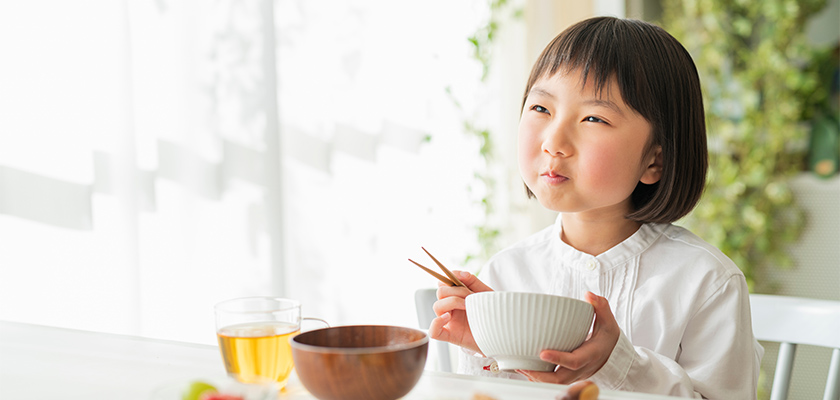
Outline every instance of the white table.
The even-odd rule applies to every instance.
[[[148,400],[153,389],[168,383],[206,377],[223,377],[225,373],[219,352],[217,347],[120,335],[109,334],[0,321],[0,399],[75,399],[94,400],[99,399]],[[418,385],[406,396],[405,400],[469,400],[475,392],[490,395],[499,400],[551,400],[564,391],[564,386],[501,379],[467,376],[426,370]],[[313,398],[302,386],[294,374],[286,388],[277,399],[301,400]],[[645,399],[670,399],[668,397],[622,392],[603,391],[600,398],[606,400]]]

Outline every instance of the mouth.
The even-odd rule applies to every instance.
[[[569,180],[569,178],[558,173],[552,170],[550,170],[541,174],[540,177],[543,181],[549,184],[558,184]]]

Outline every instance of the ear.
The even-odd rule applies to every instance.
[[[645,162],[646,167],[642,172],[640,179],[641,182],[648,185],[656,183],[661,179],[663,163],[662,158],[662,147],[657,145],[650,151],[646,157]]]

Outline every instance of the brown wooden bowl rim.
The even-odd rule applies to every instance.
[[[382,325],[343,325],[317,329],[301,333],[293,337],[290,343],[292,348],[311,352],[324,353],[357,354],[371,354],[392,352],[411,349],[425,345],[430,341],[427,333],[421,330],[402,326]],[[421,333],[423,335],[420,339],[409,342],[383,346],[363,347],[329,347],[312,345],[298,342],[299,338],[310,333],[323,330],[347,328],[397,328]]]

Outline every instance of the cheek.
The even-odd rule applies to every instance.
[[[578,174],[585,174],[585,176],[579,176],[579,180],[595,186],[613,186],[616,176],[616,172],[613,166],[611,165],[614,159],[603,153],[596,153],[582,161],[578,166]]]
[[[534,167],[533,164],[534,162],[541,152],[541,143],[537,135],[531,133],[525,124],[520,124],[520,126],[517,138],[517,147],[518,163],[521,175],[527,180]]]
[[[581,164],[579,169],[579,173],[585,173],[587,178],[582,180],[592,185],[595,190],[599,192],[610,192],[619,194],[621,196],[632,191],[636,186],[639,180],[638,164],[638,160],[628,156],[627,151],[617,151],[617,149],[610,149],[614,151],[604,151],[592,152],[585,160],[581,160]]]

